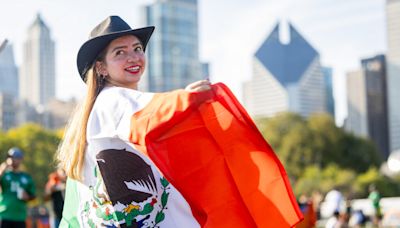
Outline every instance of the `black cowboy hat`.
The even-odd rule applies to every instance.
[[[123,20],[117,16],[109,16],[92,30],[90,34],[89,40],[84,43],[79,50],[77,58],[77,64],[79,73],[83,81],[85,81],[86,73],[102,50],[113,40],[119,37],[126,35],[133,35],[137,37],[141,42],[143,46],[143,50],[145,50],[147,44],[154,30],[154,26],[145,27],[143,28],[133,29]]]

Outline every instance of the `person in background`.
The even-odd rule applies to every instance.
[[[334,188],[328,192],[325,197],[325,203],[329,211],[329,214],[332,215],[336,212],[338,212],[340,213],[342,205],[343,201],[344,202],[342,193],[338,190],[338,189]]]
[[[337,228],[339,225],[339,221],[340,215],[339,211],[334,211],[333,215],[328,219],[325,225],[325,228]]]
[[[316,227],[317,217],[314,207],[312,199],[311,199],[305,195],[301,195],[299,198],[298,202],[301,210],[304,216],[304,220],[300,222],[300,223],[296,225],[296,228],[311,228]]]
[[[49,175],[48,180],[45,187],[45,200],[51,200],[53,212],[54,212],[54,227],[59,227],[60,222],[62,218],[62,214],[64,203],[64,199],[66,183],[66,175],[63,169],[58,168],[57,170],[53,172]]]
[[[369,186],[369,192],[370,192],[368,197],[371,201],[372,205],[374,209],[374,213],[373,215],[372,222],[375,224],[373,225],[377,225],[379,224],[382,217],[382,215],[380,203],[381,197],[379,192],[376,188],[376,186],[372,184],[372,185]]]
[[[6,160],[0,166],[0,228],[25,228],[26,226],[25,221],[27,217],[27,202],[35,198],[35,186],[32,177],[27,173],[22,171],[20,167],[23,160],[23,152],[18,148],[14,147],[8,150]]]

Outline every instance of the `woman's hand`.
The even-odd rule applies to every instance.
[[[186,86],[185,90],[191,92],[199,92],[209,90],[211,89],[211,84],[209,80],[201,80],[194,82]]]

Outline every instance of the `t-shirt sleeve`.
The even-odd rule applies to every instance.
[[[112,88],[101,93],[97,99],[88,122],[88,139],[114,138],[118,138],[124,141],[128,142],[130,133],[130,123],[132,115],[148,103],[151,98],[151,94],[138,92],[133,90],[121,88]]]

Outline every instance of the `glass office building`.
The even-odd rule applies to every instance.
[[[326,102],[326,88],[324,82],[324,78],[318,52],[315,50],[291,24],[288,25],[290,40],[288,43],[283,43],[280,38],[280,24],[278,23],[256,52],[253,58],[253,68],[252,79],[244,84],[244,104],[249,112],[253,116],[261,116],[270,117],[275,115],[280,112],[294,112],[306,117],[318,112],[326,112],[327,107]]]
[[[28,30],[28,35],[23,47],[23,63],[21,67],[20,78],[20,95],[22,100],[26,101],[30,104],[35,106],[38,105],[44,105],[51,99],[55,97],[55,45],[53,40],[51,39],[49,27],[45,24],[40,14],[38,14],[35,20]]]
[[[386,6],[387,26],[387,37],[388,41],[387,60],[387,71],[388,93],[388,104],[389,118],[390,140],[390,149],[391,153],[396,151],[400,151],[400,104],[399,100],[400,94],[400,0],[387,0]]]
[[[150,41],[146,52],[148,56],[148,63],[146,83],[146,88],[142,89],[154,92],[161,92],[184,87],[191,82],[202,79],[209,75],[203,75],[202,65],[199,60],[198,33],[198,5],[197,0],[160,0],[146,7],[146,20],[148,25],[154,25],[156,28]]]

